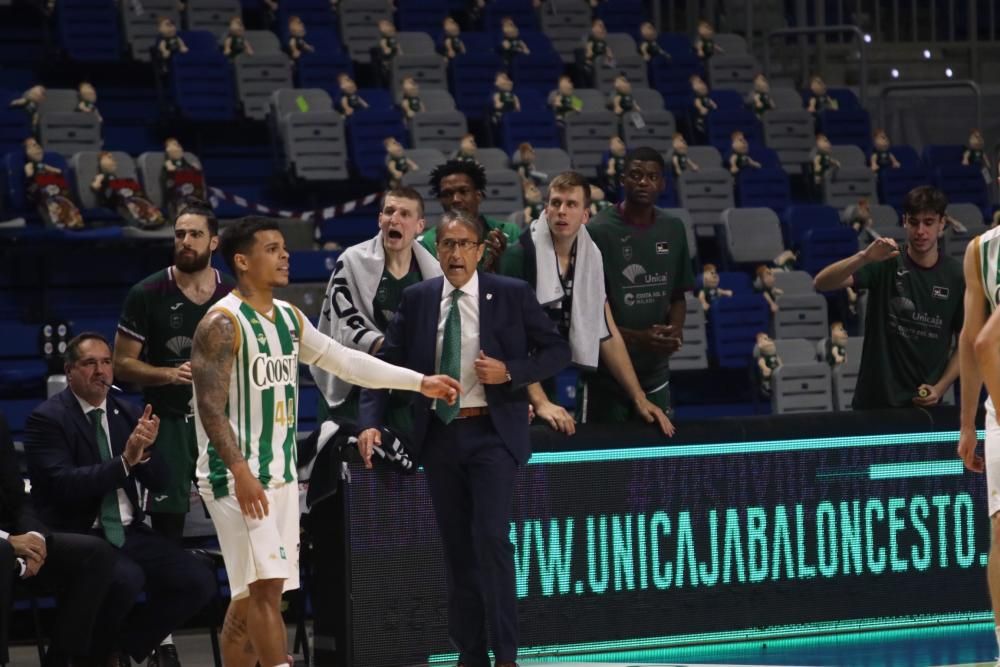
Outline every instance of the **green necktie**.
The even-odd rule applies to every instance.
[[[122,523],[118,501],[117,490],[106,494],[102,498],[100,519],[105,537],[114,547],[121,547],[125,540],[124,528]],[[102,461],[107,461],[113,458],[108,438],[102,423],[103,410],[98,408],[89,412],[89,417],[95,429],[99,453]]]
[[[450,376],[460,381],[461,375],[461,321],[458,300],[464,294],[459,290],[453,290],[451,297],[451,302],[445,325],[441,351],[439,373]],[[442,399],[437,399],[435,407],[438,418],[446,424],[450,423],[458,415],[460,407],[458,398],[452,406]]]

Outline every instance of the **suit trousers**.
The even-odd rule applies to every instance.
[[[457,419],[447,426],[432,415],[423,450],[422,460],[444,548],[448,588],[448,613],[449,635],[460,654],[460,662],[468,667],[489,667],[487,651],[491,645],[497,662],[514,661],[518,655],[517,608],[513,546],[509,537],[513,495],[517,472],[517,463],[494,428],[489,416]]]
[[[102,618],[111,627],[121,627],[116,646],[140,662],[169,634],[182,626],[187,620],[195,615],[215,596],[217,587],[215,573],[168,538],[156,533],[144,524],[132,524],[126,528],[126,537],[114,570],[115,588],[106,600]],[[145,591],[145,604],[134,606],[140,591]]]
[[[118,555],[113,547],[101,538],[71,533],[55,533],[48,536],[46,542],[47,558],[37,575],[23,580],[26,588],[36,595],[55,595],[57,600],[55,620],[51,632],[49,653],[54,658],[94,656],[94,639],[100,609],[113,583],[113,572]],[[0,541],[0,572],[11,573],[15,558],[10,542]],[[13,576],[0,577],[0,591],[13,582]],[[4,651],[7,644],[7,628],[5,622],[0,632]],[[10,609],[8,601],[2,608],[5,614]]]

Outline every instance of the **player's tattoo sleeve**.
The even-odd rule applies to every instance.
[[[203,318],[196,329],[192,350],[191,364],[194,393],[202,425],[212,445],[228,469],[244,460],[226,413],[226,408],[234,358],[234,345],[236,330],[232,320],[222,312],[212,311]]]

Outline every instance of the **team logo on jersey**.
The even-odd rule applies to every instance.
[[[297,355],[273,356],[257,355],[251,363],[250,374],[253,385],[259,389],[265,389],[277,385],[290,384],[296,382],[297,364]]]
[[[642,275],[646,274],[646,271],[644,267],[638,264],[631,264],[622,271],[623,275],[634,285]]]
[[[193,344],[193,342],[191,338],[184,336],[176,336],[167,340],[165,344],[166,347],[179,358],[184,358],[188,356]]]
[[[950,292],[949,288],[945,287],[937,286],[933,286],[932,291],[932,297],[937,299],[944,300],[948,300]]]
[[[285,560],[287,559],[285,550],[283,546],[279,548],[280,559]]]
[[[175,311],[182,306],[183,306],[183,302],[178,302],[171,306],[170,309],[171,311]]]
[[[266,337],[263,333],[259,333],[256,337],[258,342],[261,346],[266,346],[267,342],[267,338]]]
[[[174,329],[178,329],[182,327],[183,323],[183,316],[179,313],[175,313],[170,315],[169,319],[169,323],[170,327]]]
[[[666,241],[660,241],[655,243],[656,254],[669,254],[670,250],[670,243]]]
[[[632,251],[632,247],[629,245],[623,245],[622,248],[622,253],[624,261],[631,261],[633,255]]]

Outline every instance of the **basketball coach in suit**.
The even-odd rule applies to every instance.
[[[119,555],[115,571],[121,603],[101,617],[102,624],[122,627],[115,647],[140,662],[151,656],[160,665],[172,662],[160,654],[159,642],[195,614],[211,599],[216,589],[214,573],[188,553],[144,524],[143,488],[155,492],[166,487],[169,471],[162,457],[151,448],[159,426],[148,405],[141,415],[133,405],[108,393],[113,380],[111,347],[102,335],[86,331],[73,339],[67,345],[65,366],[69,387],[41,404],[28,418],[25,435],[25,450],[36,508],[47,525],[60,530],[103,537]],[[146,591],[146,604],[133,609],[139,591]],[[115,658],[125,664],[123,654]]]
[[[382,359],[426,374],[445,373],[459,380],[463,391],[453,404],[415,396],[412,403],[414,429],[410,450],[423,465],[444,547],[448,584],[449,634],[460,654],[459,663],[465,667],[488,667],[488,647],[493,649],[497,666],[515,666],[518,645],[515,575],[509,525],[517,468],[530,458],[527,386],[555,375],[570,363],[570,349],[525,282],[476,271],[484,250],[483,228],[460,211],[446,214],[438,228],[437,248],[443,276],[407,288],[378,354]],[[379,444],[388,391],[364,390],[361,397],[359,449],[369,466],[373,446]]]
[[[93,642],[92,637],[96,629],[99,610],[114,585],[113,572],[117,555],[111,546],[99,538],[69,533],[54,533],[37,517],[24,485],[12,439],[5,418],[0,413],[0,665],[8,662],[8,625],[15,579],[21,578],[34,593],[57,594],[57,608],[55,621],[51,629],[51,641],[46,657],[46,665],[70,664],[82,665],[91,663]]]

